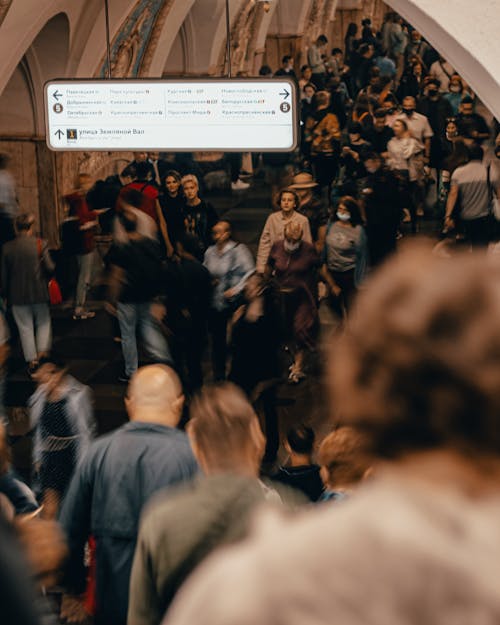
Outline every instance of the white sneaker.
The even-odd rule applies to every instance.
[[[240,191],[248,189],[250,186],[250,184],[243,181],[243,180],[239,179],[235,182],[231,182],[231,187],[233,191]]]

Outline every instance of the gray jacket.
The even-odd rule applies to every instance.
[[[47,284],[49,278],[55,267],[50,257],[46,241],[29,236],[18,236],[16,239],[5,244],[2,249],[2,289],[9,305],[29,305],[48,302],[49,298]]]

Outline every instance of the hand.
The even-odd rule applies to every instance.
[[[332,293],[335,297],[339,297],[342,291],[342,289],[336,284],[330,284],[330,288],[332,292]]]
[[[104,305],[105,310],[111,315],[116,317],[117,315],[117,309],[115,305],[110,302],[105,302]]]
[[[62,621],[65,621],[69,623],[84,623],[89,620],[90,616],[85,609],[83,596],[77,596],[64,594],[61,601],[60,617]]]
[[[166,308],[163,304],[159,303],[152,303],[150,309],[150,313],[151,315],[156,321],[161,322],[164,318],[166,315]]]
[[[237,295],[238,292],[236,288],[235,289],[234,287],[229,289],[224,292],[224,296],[226,299],[230,299]]]
[[[453,229],[455,225],[454,222],[454,221],[451,216],[447,216],[444,221],[444,225],[447,230],[449,230]]]
[[[31,517],[23,517],[16,524],[16,528],[22,546],[34,573],[37,577],[41,586],[51,587],[57,583],[59,570],[67,554],[67,547],[61,530],[57,522]]]

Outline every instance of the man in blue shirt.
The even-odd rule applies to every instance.
[[[60,516],[61,525],[66,534],[70,553],[66,573],[65,585],[70,596],[63,599],[61,617],[70,617],[78,607],[85,585],[84,547],[91,534],[96,542],[96,602],[95,625],[125,625],[127,617],[129,582],[141,511],[146,503],[155,492],[178,485],[191,479],[197,472],[197,465],[186,434],[176,429],[182,410],[184,398],[179,380],[174,371],[165,365],[152,365],[139,369],[132,377],[125,402],[130,421],[114,432],[95,440],[76,471],[66,496]]]
[[[227,322],[237,306],[239,298],[248,278],[255,270],[254,259],[246,246],[231,240],[231,224],[226,221],[219,221],[212,229],[214,244],[205,251],[204,264],[212,276],[213,293],[209,318],[209,330],[212,340],[212,362],[215,381],[226,380],[226,374],[227,342],[226,343]]]

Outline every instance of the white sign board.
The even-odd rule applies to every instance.
[[[207,150],[230,151],[293,151],[298,143],[298,119],[296,85],[290,79],[274,79],[118,80],[94,80],[50,81],[45,86],[46,136],[48,147],[53,150],[128,150],[196,151]]]

